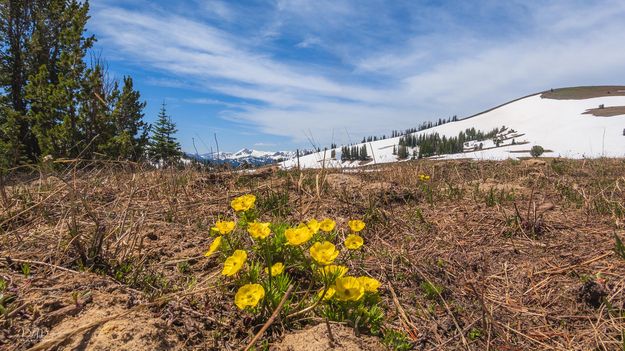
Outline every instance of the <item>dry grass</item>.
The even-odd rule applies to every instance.
[[[208,228],[218,214],[228,213],[228,199],[246,192],[256,193],[262,219],[294,222],[313,217],[333,217],[342,225],[350,218],[364,218],[367,223],[365,254],[350,267],[354,274],[366,271],[383,281],[382,295],[388,328],[404,332],[419,350],[622,349],[625,326],[625,261],[614,253],[614,233],[624,238],[625,160],[565,161],[552,159],[544,165],[519,162],[412,162],[345,173],[334,171],[271,171],[248,174],[230,172],[208,173],[194,170],[160,171],[138,169],[136,165],[114,164],[103,166],[72,164],[63,170],[36,173],[35,179],[12,180],[2,190],[6,195],[0,215],[0,276],[9,284],[7,290],[14,298],[0,319],[0,349],[26,349],[46,340],[46,348],[64,349],[113,340],[112,320],[134,324],[132,334],[126,335],[136,343],[138,334],[146,342],[132,345],[139,349],[241,349],[265,323],[235,309],[231,301],[234,287],[218,276],[218,261],[201,257],[209,243]],[[289,332],[320,321],[312,314],[295,321],[275,321],[264,336],[267,344]],[[431,182],[419,182],[420,172],[433,176]]]
[[[590,114],[594,116],[603,117],[610,117],[622,115],[625,115],[625,106],[607,106],[609,107],[600,108],[596,108],[587,110],[584,114]]]
[[[563,100],[574,99],[586,99],[607,96],[621,96],[625,95],[625,86],[583,86],[579,87],[562,88],[544,92],[540,97],[546,98]]]

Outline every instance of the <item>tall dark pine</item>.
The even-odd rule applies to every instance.
[[[10,0],[2,0],[0,4],[0,165],[5,167],[14,165],[35,153],[37,144],[26,117],[26,104],[24,88],[26,83],[28,73],[27,69],[28,42],[32,27],[32,4],[26,1]]]
[[[167,114],[164,102],[160,111],[156,123],[153,127],[152,134],[150,139],[149,154],[151,160],[166,165],[173,165],[178,161],[181,155],[180,145],[174,136],[177,131],[175,125]]]
[[[136,161],[144,158],[148,141],[148,126],[143,120],[144,115],[143,110],[146,106],[145,102],[140,101],[140,93],[134,89],[132,77],[124,77],[122,90],[115,104],[112,114],[112,119],[115,126],[115,135],[111,141],[111,155],[125,159],[135,160]]]

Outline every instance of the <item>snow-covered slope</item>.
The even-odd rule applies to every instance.
[[[609,157],[625,157],[625,115],[606,117],[599,117],[583,113],[600,105],[611,106],[625,106],[625,96],[614,96],[575,100],[560,100],[543,98],[537,94],[510,103],[470,118],[448,123],[415,133],[417,135],[438,133],[442,136],[455,137],[462,131],[471,128],[485,132],[505,126],[507,130],[498,135],[502,141],[497,148],[492,139],[478,142],[465,143],[465,152],[432,157],[439,159],[469,158],[483,160],[497,160],[522,157],[527,157],[532,146],[539,145],[549,151],[542,155],[548,157],[584,158]],[[330,159],[331,150],[311,154],[299,158],[299,165],[304,168],[337,167],[356,167],[364,165],[393,162],[398,162],[397,156],[393,154],[394,146],[398,145],[399,137],[365,143],[372,161],[353,161],[341,162],[341,148],[336,148],[336,159]],[[297,167],[298,161],[294,158],[281,163],[282,167],[287,168]],[[473,151],[479,143],[483,143],[481,149]],[[356,144],[359,148],[364,144]]]

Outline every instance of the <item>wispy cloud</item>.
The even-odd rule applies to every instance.
[[[349,141],[349,137],[387,132],[391,129],[413,126],[424,120],[453,115],[467,115],[514,97],[556,86],[621,83],[625,78],[625,48],[622,44],[622,35],[625,31],[625,4],[621,1],[576,2],[555,0],[545,2],[485,1],[480,6],[461,4],[424,5],[410,2],[360,1],[294,1],[278,0],[274,5],[254,8],[222,2],[196,2],[197,9],[206,12],[206,16],[192,16],[165,3],[145,10],[105,1],[95,6],[93,28],[104,46],[115,51],[115,59],[157,74],[151,81],[156,84],[182,85],[206,96],[186,99],[186,103],[216,105],[223,109],[219,116],[230,122],[256,126],[263,133],[288,137],[295,143],[305,143],[308,132],[324,143]],[[229,96],[228,102],[214,96]]]

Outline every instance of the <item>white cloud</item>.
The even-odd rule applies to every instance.
[[[278,1],[273,17],[258,25],[260,35],[249,36],[247,32],[231,31],[171,13],[134,11],[116,7],[98,6],[94,15],[95,31],[105,44],[114,48],[123,59],[176,78],[153,78],[158,82],[174,82],[207,93],[207,98],[186,99],[190,103],[223,105],[222,117],[231,121],[255,125],[263,132],[288,137],[299,143],[305,142],[309,133],[325,144],[333,137],[339,142],[349,142],[346,131],[357,139],[363,135],[387,133],[390,129],[411,127],[424,120],[455,115],[463,116],[522,95],[557,86],[622,83],[625,78],[625,48],[622,44],[625,22],[620,20],[625,14],[625,3],[619,1],[573,4],[568,1],[552,1],[544,4],[516,2],[507,3],[511,11],[522,10],[525,27],[510,29],[508,34],[482,33],[441,10],[429,10],[415,14],[413,20],[424,20],[429,27],[423,28],[423,23],[405,23],[380,34],[368,26],[366,19],[373,19],[377,11],[386,27],[389,15],[374,0],[367,9],[359,2],[301,1]],[[299,38],[290,49],[299,50],[315,45],[321,47],[337,61],[329,65],[282,57],[274,47],[273,40],[283,37],[286,32]],[[215,13],[226,22],[237,19],[236,9],[221,3],[223,8],[215,7]],[[213,92],[242,99],[241,103],[226,103],[210,97]],[[420,26],[420,31],[410,33],[411,25]]]

